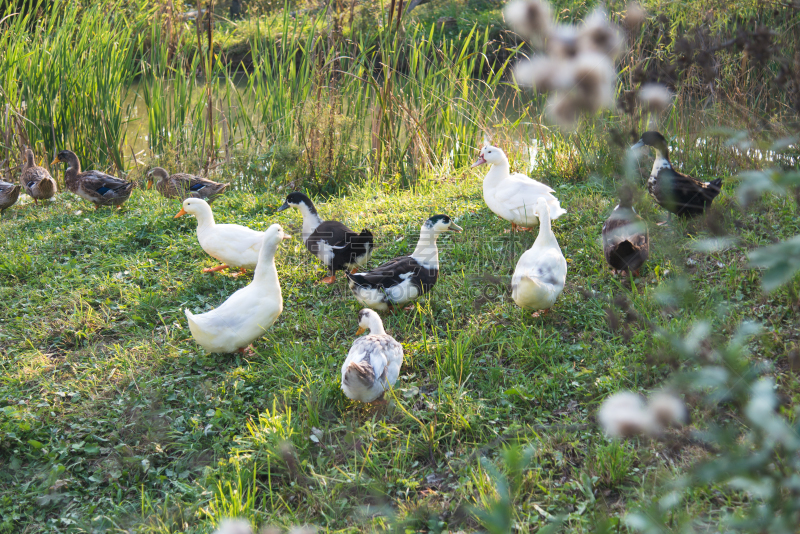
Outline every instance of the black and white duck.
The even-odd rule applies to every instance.
[[[355,340],[341,369],[342,378],[341,387],[346,396],[351,399],[367,403],[379,401],[387,389],[395,384],[398,378],[404,355],[402,345],[384,330],[382,320],[376,312],[370,309],[362,309],[359,313],[359,327],[355,335],[359,335],[369,329],[369,334]]]
[[[307,249],[323,263],[328,269],[328,275],[320,281],[331,285],[335,280],[337,271],[342,270],[355,272],[367,262],[374,247],[372,233],[366,229],[362,230],[360,234],[353,231],[341,222],[335,221],[322,221],[313,203],[308,196],[299,192],[293,192],[288,195],[285,202],[277,211],[282,211],[291,207],[298,209],[303,217],[302,237]]]
[[[709,182],[703,182],[692,177],[681,173],[674,169],[669,159],[669,151],[667,141],[661,133],[654,131],[648,131],[642,135],[641,139],[630,148],[635,149],[648,146],[655,150],[656,156],[651,173],[647,183],[648,190],[658,204],[669,212],[679,216],[695,216],[703,213],[711,204],[714,199],[721,191],[722,181],[721,177]]]
[[[393,310],[414,300],[431,290],[437,281],[439,270],[439,261],[437,243],[438,236],[445,231],[461,232],[462,228],[456,224],[446,215],[433,215],[422,225],[418,244],[411,255],[395,258],[368,272],[351,274],[346,272],[350,287],[359,303],[370,308],[381,311]]]
[[[128,200],[134,187],[134,183],[107,174],[97,170],[82,171],[78,156],[70,150],[61,150],[51,165],[63,162],[67,164],[65,175],[65,182],[68,189],[73,193],[84,199],[94,203],[97,209],[103,206],[120,206]]]
[[[630,271],[637,276],[640,268],[649,257],[649,235],[645,221],[637,214],[632,206],[633,194],[631,190],[623,187],[620,191],[620,201],[603,225],[602,229],[603,247],[605,258],[612,269],[612,273]]]

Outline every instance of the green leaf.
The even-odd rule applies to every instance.
[[[30,439],[27,443],[36,450],[42,449],[44,445],[40,442],[36,440]]]
[[[522,391],[518,387],[513,387],[504,391],[504,394],[508,396],[517,396],[525,400],[532,401],[535,398]]]
[[[773,291],[791,280],[800,268],[800,234],[784,242],[758,249],[749,253],[748,257],[751,267],[766,269],[762,277],[762,288],[767,292]]]

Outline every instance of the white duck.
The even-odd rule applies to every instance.
[[[535,212],[538,198],[544,198],[549,206],[551,220],[555,220],[567,212],[560,207],[559,200],[552,194],[554,190],[548,186],[519,173],[511,174],[508,158],[504,152],[499,148],[486,144],[482,149],[478,159],[471,167],[476,167],[487,163],[493,165],[483,180],[483,197],[488,207],[500,217],[512,223],[512,231],[519,229],[523,230],[536,226],[538,222]]]
[[[272,325],[283,310],[283,302],[280,283],[274,259],[277,248],[281,240],[290,238],[278,224],[272,224],[265,233],[253,279],[249,285],[238,290],[216,309],[199,315],[193,315],[187,308],[185,311],[192,334],[196,342],[208,352],[217,353],[244,352],[246,347],[263,335],[268,327]]]
[[[362,309],[359,313],[359,325],[357,336],[369,329],[369,335],[356,339],[352,346],[342,367],[342,390],[348,398],[368,403],[374,402],[383,396],[385,390],[396,383],[404,355],[402,345],[385,332],[381,319],[377,313],[370,309]]]
[[[218,266],[203,269],[203,273],[214,272],[231,268],[240,268],[239,275],[247,269],[255,268],[259,260],[259,254],[265,234],[240,225],[230,224],[216,224],[211,208],[207,202],[202,199],[190,198],[183,201],[182,208],[173,218],[178,218],[188,213],[196,216],[197,222],[197,237],[201,246],[206,253],[224,263]]]
[[[565,284],[567,269],[567,264],[555,236],[552,231],[548,203],[544,198],[540,198],[536,205],[535,212],[538,216],[540,221],[540,228],[538,236],[531,248],[522,255],[518,261],[512,279],[512,297],[517,304],[524,309],[535,310],[534,317],[547,313],[563,290]]]

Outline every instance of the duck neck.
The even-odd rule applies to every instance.
[[[376,314],[371,314],[369,318],[369,327],[370,335],[383,335],[386,333],[381,318]]]
[[[557,245],[557,241],[552,231],[549,207],[546,207],[540,215],[538,215],[540,228],[539,229],[539,233],[534,243],[537,247]],[[536,211],[539,213],[540,209]]]
[[[27,149],[26,154],[26,163],[28,168],[34,167],[35,166],[34,155],[32,151]]]
[[[665,169],[671,169],[672,167],[671,163],[669,159],[669,153],[667,148],[663,148],[654,147],[656,155],[651,173],[651,176],[655,176],[660,170]]]
[[[484,186],[490,185],[494,185],[510,176],[510,166],[508,161],[506,158],[503,162],[496,164],[492,164],[491,168],[484,179]]]
[[[261,248],[257,264],[254,273],[253,283],[262,286],[270,287],[273,291],[277,291],[277,297],[282,298],[280,291],[280,286],[275,261],[275,256],[280,240],[273,242],[264,242]]]
[[[163,194],[167,193],[168,187],[168,177],[161,176],[155,184],[155,187],[157,191]],[[212,215],[212,223],[213,221],[213,213]]]
[[[202,210],[195,214],[197,222],[197,230],[198,234],[202,233],[213,228],[215,225],[215,221],[213,213],[209,207],[207,210]]]
[[[312,203],[309,207],[305,202],[302,202],[297,205],[303,217],[303,227],[302,229],[303,241],[306,242],[308,238],[321,223],[323,223]]]
[[[67,167],[65,173],[65,182],[69,184],[69,183],[74,182],[81,173],[81,166],[80,162],[78,158],[75,154],[69,154],[67,158]]]
[[[410,256],[424,266],[428,268],[438,269],[438,251],[437,242],[438,234],[431,229],[423,227],[416,247],[414,251]]]

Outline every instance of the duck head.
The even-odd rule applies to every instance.
[[[422,227],[423,231],[427,231],[432,232],[438,235],[446,231],[450,231],[460,233],[463,229],[454,222],[452,220],[448,215],[434,215],[425,222]]]
[[[211,214],[211,209],[206,200],[194,198],[189,198],[183,201],[181,210],[173,218],[178,218],[188,214],[194,215],[199,218],[205,215]]]
[[[25,148],[24,154],[26,162],[29,167],[31,167],[35,165],[34,153],[33,152],[30,148]]]
[[[656,131],[648,131],[643,134],[638,142],[634,144],[631,148],[633,150],[648,146],[654,148],[656,151],[665,156],[668,154],[668,144],[666,138],[660,133]]]
[[[373,309],[365,308],[359,311],[358,316],[359,321],[356,335],[360,335],[369,330],[372,333],[377,333],[376,330],[382,330],[382,322],[379,315]]]
[[[62,150],[57,154],[55,159],[51,162],[51,166],[61,162],[69,164],[79,161],[77,155],[73,152],[69,150]]]
[[[168,178],[169,174],[166,170],[160,167],[155,167],[148,172],[147,177],[147,190],[153,187],[154,178],[159,178],[160,180]]]
[[[283,205],[277,209],[278,212],[283,211],[291,207],[295,208],[299,208],[303,205],[308,208],[311,213],[316,213],[313,203],[308,196],[300,192],[293,192],[288,195]]]
[[[291,239],[291,235],[287,234],[284,230],[280,224],[273,224],[266,230],[265,235],[265,242],[273,242],[278,243],[284,240]]]
[[[504,152],[499,148],[486,144],[481,150],[478,160],[470,167],[476,167],[485,164],[499,165],[507,162],[507,158]]]

